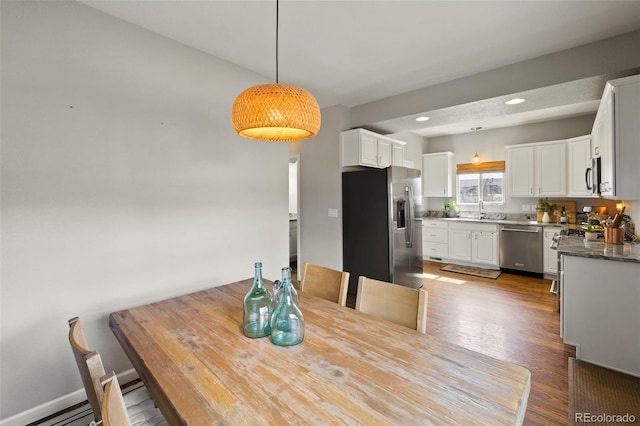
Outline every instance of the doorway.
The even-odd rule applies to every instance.
[[[299,178],[300,174],[299,169],[299,155],[289,157],[289,260],[292,271],[292,281],[299,282],[300,278],[299,255],[299,249],[300,235],[299,231],[300,227],[299,208],[300,204],[299,197]]]

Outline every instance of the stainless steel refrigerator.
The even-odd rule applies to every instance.
[[[420,170],[393,166],[385,169],[371,169],[343,172],[342,177],[343,240],[343,270],[350,272],[349,293],[356,294],[358,277],[362,276],[414,288],[421,288],[423,269],[422,265],[421,187]]]

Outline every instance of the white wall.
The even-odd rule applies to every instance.
[[[298,144],[300,155],[300,201],[299,224],[301,246],[299,250],[300,265],[307,261],[336,269],[342,270],[342,210],[340,152],[339,133],[345,129],[348,121],[348,109],[340,105],[322,109],[322,126],[318,135],[312,140],[303,141]],[[338,217],[328,217],[328,209],[338,209]]]
[[[67,339],[69,317],[81,316],[92,348],[100,352],[108,370],[123,372],[131,366],[106,324],[109,312],[253,276],[253,261],[262,260],[266,277],[274,279],[288,262],[288,145],[245,140],[232,133],[229,114],[234,97],[246,87],[267,81],[262,77],[74,2],[1,2],[2,11],[2,223],[0,415],[2,419],[43,404],[20,419],[23,423],[85,399],[84,393],[73,393],[82,387]]]

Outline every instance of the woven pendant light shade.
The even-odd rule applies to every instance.
[[[243,137],[271,141],[298,141],[315,136],[320,129],[321,119],[320,109],[316,100],[309,92],[297,87],[281,84],[267,84],[254,86],[240,93],[233,103],[231,118],[234,130]]]

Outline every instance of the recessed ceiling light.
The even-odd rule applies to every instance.
[[[429,120],[430,118],[431,117],[423,116],[419,116],[421,117],[417,117],[415,120],[419,122],[423,122]]]
[[[521,103],[525,102],[525,99],[521,98],[514,98],[510,100],[505,102],[505,104],[512,105],[520,104]]]

